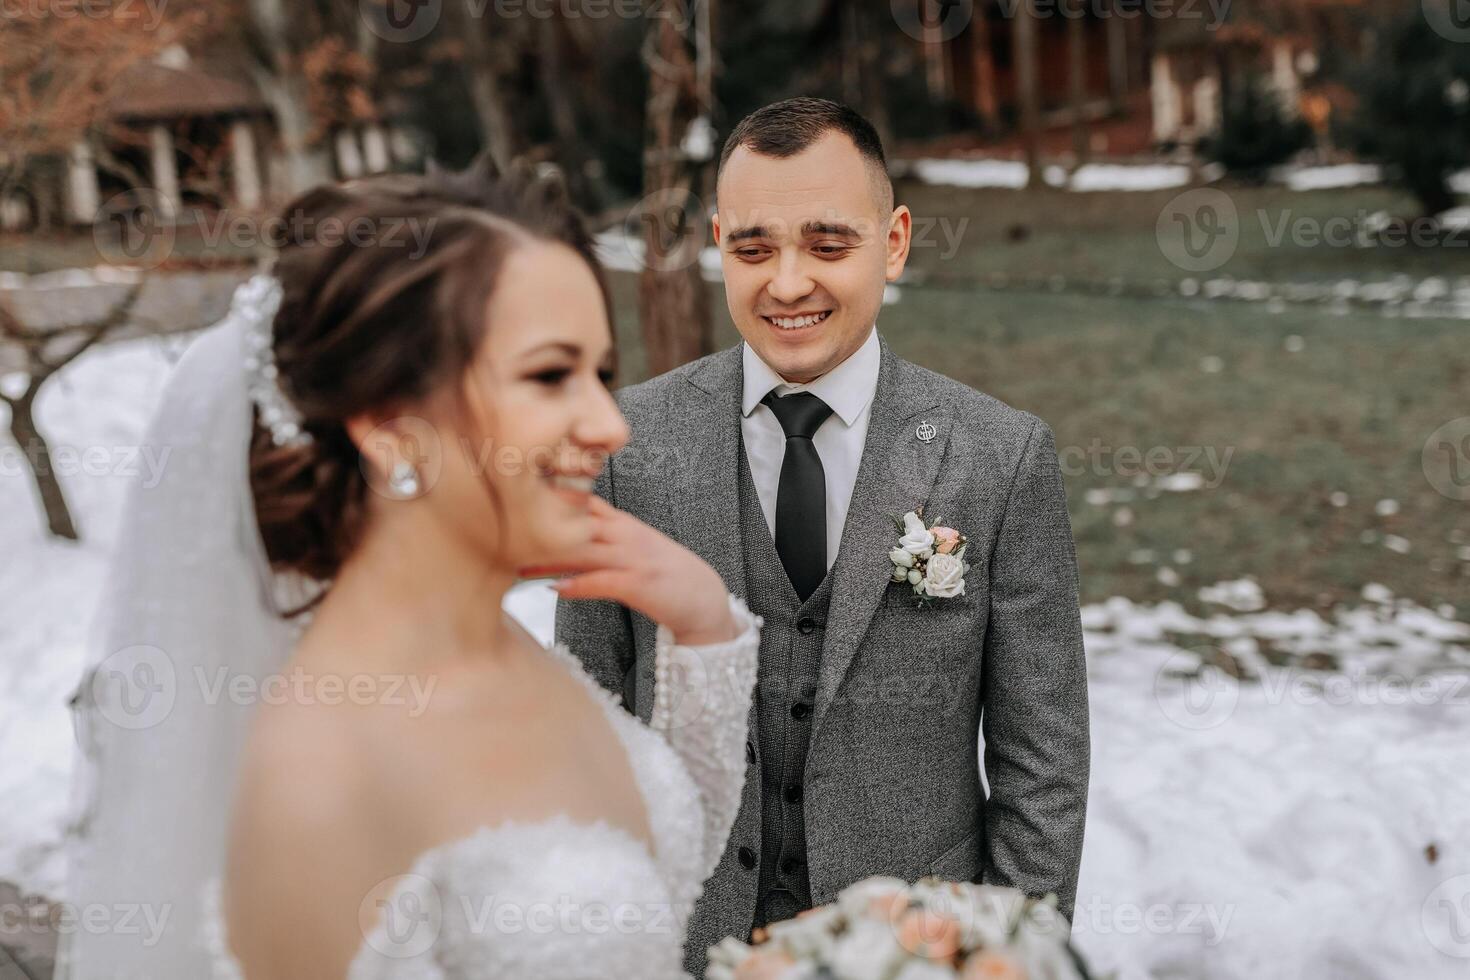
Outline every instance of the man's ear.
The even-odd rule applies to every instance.
[[[886,240],[886,258],[885,277],[887,282],[895,282],[900,278],[905,268],[912,244],[912,215],[908,206],[900,205],[893,211]]]
[[[717,209],[711,216],[711,227],[714,244],[719,247],[721,239],[720,215]]]

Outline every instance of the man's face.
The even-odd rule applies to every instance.
[[[789,382],[808,382],[828,372],[856,351],[867,338],[880,310],[885,284],[901,276],[909,249],[911,218],[907,208],[892,208],[876,172],[847,136],[833,130],[801,153],[786,159],[764,156],[742,146],[731,155],[720,178],[713,232],[721,253],[729,310],[737,329],[762,360]]]

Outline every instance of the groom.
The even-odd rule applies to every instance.
[[[724,856],[689,924],[686,969],[700,977],[709,945],[831,900],[846,885],[873,874],[980,881],[1058,895],[1062,913],[1072,916],[1083,837],[1089,767],[1088,709],[1074,546],[1052,432],[1038,418],[897,357],[875,330],[885,287],[903,271],[910,245],[911,213],[896,207],[878,134],[860,114],[834,103],[802,97],[759,109],[732,132],[720,161],[714,236],[721,251],[729,309],[744,343],[618,393],[633,439],[600,476],[598,493],[704,556],[765,621],[742,805]],[[654,623],[609,603],[561,602],[555,630],[600,681],[646,720],[653,703]],[[938,520],[968,537],[964,592],[917,609],[912,585],[892,582],[895,517],[922,507],[926,526]],[[978,742],[983,732],[988,797],[983,787]]]

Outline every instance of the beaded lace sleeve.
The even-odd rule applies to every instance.
[[[676,645],[666,627],[658,627],[655,642],[655,686],[650,728],[662,733],[683,762],[699,792],[702,810],[703,841],[699,879],[712,875],[720,859],[740,805],[746,770],[745,750],[750,702],[756,679],[761,620],[740,598],[730,595],[730,609],[741,631],[734,640],[696,647]]]

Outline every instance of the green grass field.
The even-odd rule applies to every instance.
[[[1429,435],[1445,422],[1470,414],[1470,323],[1390,320],[1366,312],[1334,317],[1306,307],[1271,316],[1256,304],[1127,299],[912,287],[882,313],[879,327],[897,352],[1040,416],[1054,428],[1064,464],[1086,602],[1121,594],[1137,600],[1175,599],[1196,610],[1199,587],[1249,575],[1258,579],[1272,607],[1329,609],[1336,602],[1356,603],[1365,584],[1380,583],[1425,605],[1456,604],[1460,618],[1470,618],[1470,507],[1437,493],[1424,473],[1420,454]],[[624,382],[644,377],[632,276],[615,276]],[[1202,473],[1209,485],[1182,493],[1134,486],[1140,470],[1148,479],[1185,469]],[[710,292],[720,346],[737,341],[717,287]],[[1134,492],[1132,501],[1088,502],[1088,490]],[[1117,453],[1123,446],[1154,453],[1152,466]],[[1397,502],[1396,514],[1377,513],[1383,500]],[[1408,554],[1388,548],[1398,537],[1408,542]],[[1347,494],[1344,507],[1332,504],[1333,493]]]

